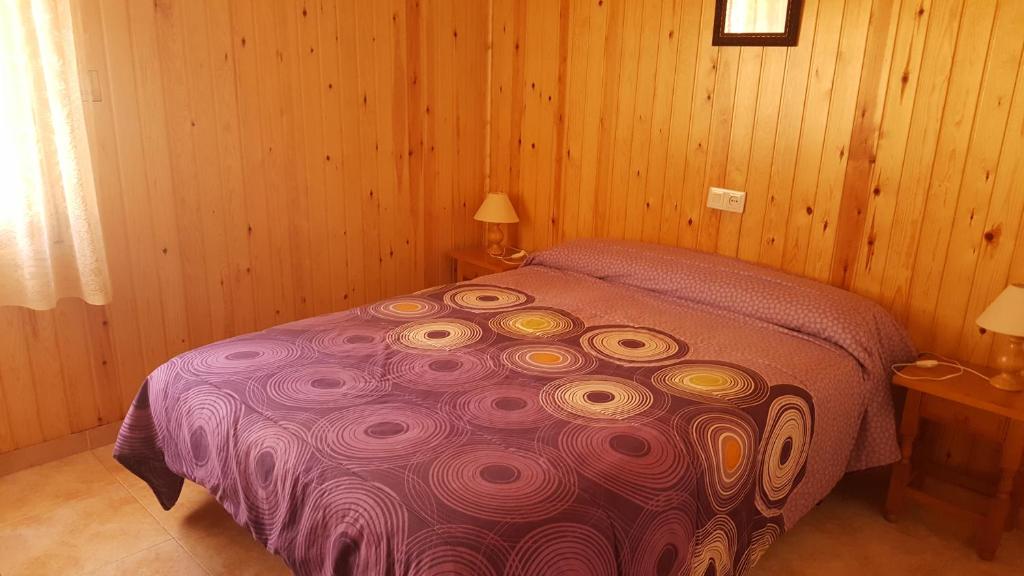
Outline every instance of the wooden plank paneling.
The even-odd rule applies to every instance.
[[[652,109],[650,154],[643,189],[643,203],[636,208],[642,210],[643,217],[633,217],[627,221],[631,223],[629,233],[630,238],[656,242],[659,237],[665,196],[666,178],[669,162],[669,140],[675,112],[673,102],[678,72],[690,59],[691,49],[681,48],[685,27],[681,19],[685,11],[683,2],[664,2],[662,8],[663,25],[661,31]]]
[[[974,362],[985,363],[999,348],[992,347],[992,338],[985,338],[973,320],[1003,289],[1008,282],[1024,282],[1024,196],[1019,183],[1024,182],[1024,91],[1024,58],[1018,63],[1016,83],[1004,134],[1001,156],[998,160],[998,176],[994,181],[987,217],[984,222],[974,279],[970,284],[970,294],[964,316],[960,347],[961,351]],[[1014,238],[1018,239],[1015,247]]]
[[[492,150],[507,150],[511,134],[523,133],[522,154],[493,153],[494,173],[517,175],[511,193],[524,221],[519,227],[524,249],[542,249],[564,238],[594,236],[639,238],[736,256],[852,289],[886,305],[909,327],[920,346],[983,361],[991,355],[993,336],[978,333],[972,320],[1011,278],[1021,278],[1021,216],[1024,184],[1019,170],[1022,136],[1014,103],[1021,98],[1021,4],[1012,0],[810,0],[806,2],[799,46],[788,48],[714,47],[710,42],[714,1],[569,1],[569,26],[557,30],[551,1],[497,2],[492,86],[511,86],[515,69],[512,54],[526,50],[523,94],[502,93],[492,105],[492,117],[512,126],[492,132]],[[747,191],[747,211],[740,216],[706,209],[707,188],[716,184]],[[568,135],[553,151],[544,136],[551,128],[547,94],[564,94],[569,105],[553,130]],[[559,74],[558,44],[571,47],[564,79]],[[548,188],[550,170],[563,162],[565,177]],[[509,28],[515,11],[525,11],[524,30]],[[554,89],[540,80],[554,77],[562,83]],[[568,218],[558,218],[557,207],[567,207]],[[549,37],[556,33],[569,36],[558,43]]]
[[[114,296],[111,305],[99,308],[68,300],[49,312],[0,307],[0,453],[121,419],[146,374],[173,355],[214,340],[452,280],[446,250],[478,240],[481,228],[469,219],[482,195],[488,18],[485,4],[452,0],[359,2],[352,0],[154,0],[74,0],[80,67],[98,72],[102,100],[85,104]]]
[[[1020,5],[1012,0],[807,0],[799,46],[788,48],[715,47],[710,44],[714,0],[559,0],[493,0],[493,19],[485,4],[453,0],[314,0],[201,2],[197,0],[77,0],[83,66],[99,72],[103,99],[86,103],[116,302],[99,311],[70,302],[51,312],[3,312],[10,355],[0,361],[0,450],[8,450],[118,417],[141,375],[175,354],[217,338],[450,280],[446,249],[479,241],[481,227],[470,219],[483,190],[484,125],[490,119],[491,190],[509,192],[524,221],[510,231],[511,241],[533,251],[569,238],[599,235],[643,239],[719,252],[828,281],[876,299],[912,328],[919,345],[981,361],[992,357],[997,339],[976,329],[972,320],[1008,281],[1024,281],[1024,100]],[[747,190],[747,211],[739,216],[705,209],[707,186],[722,184]],[[486,109],[487,27],[493,34],[490,110]]]
[[[996,9],[996,0],[973,0],[965,2],[943,110],[939,122],[940,128],[926,191],[918,188],[917,200],[908,203],[900,202],[898,209],[907,204],[911,205],[896,215],[913,218],[902,223],[910,232],[908,243],[917,247],[907,290],[898,285],[891,291],[904,297],[893,302],[893,307],[901,317],[907,318],[913,336],[921,345],[933,348],[943,337],[934,331],[934,319],[943,276],[954,271],[954,267],[946,267],[951,238],[968,153],[972,151],[970,143],[975,121],[983,73],[989,53],[989,45]],[[982,138],[994,140],[999,145],[999,135],[982,134]],[[954,352],[956,347],[943,345],[940,352]],[[958,335],[961,322],[957,322],[954,330]]]
[[[28,350],[28,343],[22,327],[20,310],[13,308],[0,309],[0,385],[6,406],[6,426],[15,447],[40,443],[45,439],[39,414],[38,403],[45,392],[42,387],[34,385],[31,360]],[[83,409],[87,411],[91,402],[83,402]],[[91,393],[91,386],[87,386],[86,393]]]
[[[729,161],[723,163],[726,168],[721,184],[728,188],[742,190],[746,189],[752,147],[754,143],[753,132],[757,114],[757,88],[760,82],[764,52],[761,47],[749,47],[740,51],[733,109],[732,128],[729,143],[728,155]],[[742,220],[742,214],[720,214],[716,229],[706,228],[707,242],[717,241],[717,251],[731,256],[737,256],[739,240],[739,231]]]
[[[804,255],[791,258],[798,273],[803,260],[802,274],[826,282],[831,272],[831,260],[835,239],[836,224],[839,219],[844,180],[851,142],[855,112],[865,55],[872,7],[870,2],[848,2],[846,4],[842,33],[836,58],[833,87],[831,91],[829,113],[810,219],[808,237],[801,237],[793,245]]]
[[[835,285],[847,288],[851,285],[860,244],[858,240],[864,229],[867,213],[867,205],[872,193],[870,182],[873,175],[884,107],[894,52],[893,48],[900,21],[899,17],[902,1],[889,2],[873,2],[862,69],[853,125],[851,131],[846,168],[832,248],[830,282]],[[913,0],[906,0],[908,5],[914,5]]]
[[[932,328],[935,333],[934,347],[941,352],[956,353],[961,343],[963,326],[981,250],[987,243],[986,234],[994,223],[988,219],[992,206],[1014,213],[1020,204],[1004,196],[994,196],[995,174],[999,171],[1004,144],[1009,143],[1012,148],[1019,148],[1013,141],[1005,138],[1015,88],[1020,85],[1019,70],[1024,42],[1024,1],[1000,6],[1000,16],[993,28],[972,131],[959,184],[959,193],[943,273],[939,279],[940,285]],[[980,280],[985,281],[996,271],[991,271]],[[974,318],[982,309],[974,308]],[[1012,168],[1009,164],[1006,168],[1012,175]],[[1012,149],[1006,152],[1011,155],[1016,151]],[[1019,190],[1017,197],[1024,196]]]
[[[819,0],[817,22],[805,99],[799,142],[797,148],[792,189],[782,251],[781,267],[788,272],[802,274],[806,260],[808,243],[815,212],[824,206],[815,205],[815,193],[826,147],[826,132],[830,119],[843,116],[843,112],[831,108],[837,91],[842,98],[844,86],[857,81],[856,76],[837,77],[836,73],[840,39],[846,40],[863,34],[863,26],[858,30],[849,29],[863,23],[845,19],[846,2],[839,0]]]
[[[787,59],[783,83],[783,105],[779,111],[779,127],[768,174],[769,184],[758,262],[772,266],[781,267],[784,254],[791,200],[796,173],[796,167],[803,124],[807,91],[811,76],[809,72],[813,54],[814,40],[817,36],[817,24],[820,2],[810,2],[805,5],[800,45],[787,50]]]
[[[556,128],[570,135],[564,145],[536,155],[527,141],[521,160],[507,154],[495,154],[495,172],[519,175],[522,193],[511,190],[525,219],[522,235],[526,250],[544,249],[558,238],[595,236],[639,238],[739,257],[845,287],[882,303],[909,327],[919,347],[980,362],[993,358],[995,336],[979,332],[973,320],[1009,281],[1024,281],[1024,140],[1021,18],[1024,4],[1011,0],[807,0],[799,45],[791,48],[714,47],[710,42],[714,2],[642,1],[570,2],[571,62],[561,87],[570,106]],[[492,146],[502,147],[505,133],[532,135],[548,128],[544,105],[527,81],[522,99],[504,93],[491,112],[513,126],[492,136]],[[530,55],[535,37],[554,33],[552,22],[527,19],[525,32],[495,34],[495,55],[513,51],[506,43],[526,38],[527,72],[540,78],[559,68],[553,53],[542,59]],[[747,191],[747,206],[742,216],[706,209],[707,187],[720,185]],[[933,441],[932,452],[981,469],[987,459],[971,457],[968,438],[947,434]],[[549,239],[534,229],[552,216],[552,199],[577,208],[573,219],[558,224]],[[533,184],[560,158],[568,158],[567,177],[556,190]],[[498,65],[492,85],[506,85],[513,68]],[[542,0],[513,1],[531,15],[541,10]],[[675,60],[663,60],[671,45],[665,30],[678,33]]]

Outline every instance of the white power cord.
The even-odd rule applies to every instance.
[[[891,366],[893,372],[899,374],[904,378],[910,380],[919,380],[942,381],[958,377],[964,374],[965,372],[973,374],[985,380],[989,380],[988,376],[963,365],[959,362],[955,360],[935,353],[930,354],[941,359],[929,358],[923,358],[911,363],[898,363]],[[957,369],[957,371],[943,376],[909,376],[901,372],[902,368],[910,367],[912,366],[925,369],[935,368],[942,366],[952,367]]]
[[[503,255],[494,257],[503,262],[510,264],[517,264],[523,262],[528,255],[526,251],[520,248],[512,247],[503,247]],[[512,254],[507,252],[512,251]]]

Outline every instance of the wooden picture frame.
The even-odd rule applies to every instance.
[[[726,22],[725,18],[729,0],[716,0],[716,3],[712,44],[718,46],[794,46],[798,45],[804,0],[788,0],[784,31],[780,33],[766,33],[762,32],[736,33],[725,31]]]

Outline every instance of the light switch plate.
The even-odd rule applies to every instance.
[[[707,206],[714,209],[738,213],[743,213],[745,206],[745,192],[716,187],[710,187],[707,202]]]

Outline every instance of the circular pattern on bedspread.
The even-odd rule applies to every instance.
[[[415,353],[398,353],[388,360],[386,371],[395,383],[405,387],[420,390],[439,392],[454,390],[467,390],[494,383],[504,377],[508,369],[492,356],[470,350],[460,350],[456,352],[441,351],[429,354]]]
[[[564,311],[545,308],[534,307],[502,313],[490,319],[489,326],[495,332],[511,338],[528,340],[535,339],[561,339],[577,334],[585,328],[583,322]]]
[[[792,489],[803,469],[810,445],[812,418],[811,409],[805,400],[797,396],[785,395],[774,399],[768,410],[765,425],[765,430],[760,449],[760,470],[756,503],[758,510],[767,516],[777,515]]]
[[[186,375],[201,378],[208,378],[215,375],[225,375],[246,373],[253,374],[283,367],[297,360],[302,356],[304,348],[291,343],[270,339],[264,336],[259,339],[253,338],[232,339],[208,345],[191,351],[179,357],[177,361],[180,368]]]
[[[493,312],[509,310],[533,302],[534,298],[526,293],[514,289],[488,285],[461,285],[453,288],[444,294],[443,299],[446,304],[459,309],[475,312]]]
[[[743,412],[722,407],[697,406],[679,413],[675,416],[677,429],[682,437],[690,439],[699,457],[704,477],[704,484],[709,503],[716,513],[725,513],[734,508],[750,492],[757,451],[756,426],[751,418]]]
[[[412,322],[396,328],[388,333],[387,340],[390,344],[398,348],[413,351],[448,351],[457,349],[479,342],[484,335],[481,327],[469,321],[451,318],[436,319]]]
[[[576,496],[576,475],[558,454],[550,450],[544,450],[542,454],[535,451],[488,444],[467,444],[446,450],[430,465],[429,484],[433,493],[449,506],[471,516],[505,522],[522,522],[539,520],[554,515],[571,502]]]
[[[363,324],[336,326],[302,336],[303,340],[308,340],[315,352],[322,352],[349,356],[354,355],[364,356],[375,355],[387,349],[385,335]]]
[[[329,458],[347,467],[378,468],[407,463],[429,458],[459,442],[464,432],[436,412],[410,404],[376,404],[355,407],[338,411],[319,421],[312,429],[310,435],[314,445],[324,450]]]
[[[687,452],[669,428],[653,420],[641,426],[619,424],[599,427],[577,424],[569,424],[558,436],[559,449],[574,467],[598,483],[644,507],[663,508],[673,505],[693,486],[694,476]]]
[[[589,526],[581,523],[561,522],[546,525],[534,530],[521,540],[513,553],[509,573],[519,576],[530,576],[542,574],[563,574],[595,576],[610,576],[620,574],[616,561],[616,556],[610,545],[610,537],[601,534]]]
[[[342,477],[317,483],[306,501],[306,509],[296,516],[300,521],[298,540],[301,544],[300,574],[368,574],[377,572],[383,566],[390,566],[404,562],[406,555],[407,520],[405,510],[396,495],[385,487],[353,478]]]
[[[422,530],[410,539],[408,546],[408,567],[400,573],[428,576],[497,576],[503,573],[510,552],[506,544],[493,534],[485,530],[467,525],[446,525]]]
[[[754,531],[750,536],[748,541],[746,550],[743,555],[737,568],[737,574],[744,574],[760,561],[763,555],[778,538],[782,532],[781,528],[775,524],[767,524],[766,526]]]
[[[330,364],[313,364],[298,366],[272,375],[267,381],[264,391],[268,398],[286,406],[305,408],[333,408],[359,404],[380,396],[388,391],[390,383],[376,375],[376,371],[368,367],[357,369],[346,368]]]
[[[667,364],[678,360],[688,354],[688,345],[668,334],[655,329],[629,326],[604,326],[588,330],[580,339],[580,343],[584,350],[593,355],[621,365],[632,366],[650,366]]]
[[[649,389],[630,380],[610,376],[591,375],[567,377],[549,383],[540,390],[540,400],[543,407],[550,413],[560,418],[574,422],[589,425],[617,424],[622,421],[638,422],[650,419],[664,411],[664,401],[655,406],[656,399]]]
[[[367,307],[369,313],[380,318],[390,320],[407,321],[432,317],[448,309],[440,303],[432,299],[412,296],[406,296],[373,303]]]
[[[252,415],[242,419],[237,438],[237,445],[245,449],[234,451],[234,458],[239,470],[237,477],[242,492],[245,496],[249,527],[261,541],[268,541],[280,527],[285,516],[291,510],[288,504],[298,479],[295,470],[301,470],[310,450],[308,444],[275,422],[268,420],[261,415]]]
[[[538,427],[550,421],[550,415],[541,404],[536,386],[512,384],[505,383],[497,387],[482,387],[464,394],[454,395],[445,398],[443,406],[447,414],[458,419],[464,419],[474,424],[501,429],[526,429]]]
[[[560,344],[543,342],[515,343],[503,349],[500,356],[503,363],[516,371],[530,375],[556,377],[587,373],[597,367],[597,360],[591,356],[583,354],[572,348]]]
[[[694,523],[698,517],[697,505],[684,494],[681,503],[671,509],[662,511],[648,510],[638,518],[630,535],[626,548],[628,573],[640,575],[645,574],[672,575],[682,574],[688,566],[694,534]]]
[[[173,407],[170,412],[169,427],[176,433],[165,436],[170,440],[164,448],[171,460],[181,462],[184,468],[181,472],[198,483],[208,486],[221,484],[223,471],[232,457],[228,441],[236,428],[242,412],[242,404],[236,396],[223,390],[206,386],[184,389],[176,401],[171,400],[168,405]]]
[[[739,407],[754,406],[768,397],[769,387],[765,379],[759,374],[751,370],[729,363],[703,361],[685,361],[659,370],[650,378],[653,384],[667,393],[700,402],[725,403]]]
[[[733,574],[733,560],[737,544],[737,528],[728,516],[720,515],[713,518],[698,530],[695,537],[689,564],[691,576],[704,576],[709,574],[720,575]]]

